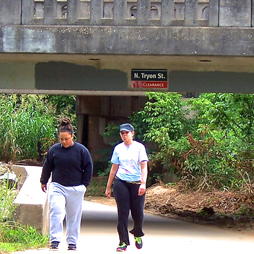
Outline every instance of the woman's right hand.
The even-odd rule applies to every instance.
[[[47,185],[45,184],[41,184],[41,187],[42,191],[46,193],[47,191]]]
[[[106,188],[105,194],[107,198],[111,198],[111,188]]]
[[[117,171],[119,166],[120,165],[116,164],[113,163],[111,167],[110,173],[109,176],[107,185],[106,189],[105,194],[107,198],[111,198],[112,191],[111,190],[112,185]]]

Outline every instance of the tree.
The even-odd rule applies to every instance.
[[[253,131],[254,101],[253,95],[231,94],[203,94],[198,98],[192,99],[184,103],[179,94],[169,93],[148,93],[149,100],[146,104],[143,110],[135,114],[132,118],[136,126],[138,137],[144,141],[154,144],[152,153],[150,150],[150,169],[156,172],[158,167],[162,167],[161,173],[175,173],[180,179],[184,181],[186,186],[196,189],[225,189],[250,187],[254,178],[254,172],[252,162],[253,152]],[[190,117],[186,108],[196,113]]]
[[[163,131],[163,136],[168,138],[171,140],[178,140],[186,131],[188,121],[186,117],[188,111],[183,109],[184,103],[181,98],[181,95],[176,93],[161,93],[149,92],[147,94],[149,101],[145,105],[144,109],[136,113],[134,113],[131,119],[135,126],[138,127],[135,132],[138,139],[145,141],[154,142],[159,145],[162,140],[157,140],[157,139]]]
[[[188,118],[189,110],[184,107],[184,102],[181,95],[176,93],[159,93],[151,92],[147,94],[149,100],[145,105],[143,110],[133,114],[131,119],[135,127],[135,138],[141,141],[146,142],[149,153],[150,161],[149,165],[151,170],[150,174],[153,179],[153,175],[161,175],[166,172],[168,173],[173,171],[172,165],[173,167],[172,161],[178,153],[176,150],[176,146],[181,138],[186,135],[188,131],[191,131],[194,126],[191,118]]]
[[[202,120],[202,125],[210,124],[209,125],[211,129],[219,129],[226,130],[246,144],[252,149],[254,144],[254,95],[250,94],[216,94],[203,94],[197,99],[190,100],[188,103],[192,108],[193,110],[197,111],[198,118]]]

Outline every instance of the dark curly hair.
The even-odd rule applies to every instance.
[[[67,132],[71,134],[72,136],[74,132],[73,127],[71,123],[71,122],[70,118],[65,117],[67,118],[62,118],[61,122],[58,127],[58,134],[60,134],[62,132]]]

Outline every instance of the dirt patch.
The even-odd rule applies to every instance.
[[[254,229],[254,204],[252,200],[245,196],[239,193],[227,192],[206,192],[204,191],[183,193],[176,188],[168,188],[164,186],[154,186],[147,190],[145,209],[155,214],[159,214],[168,217],[203,224],[209,224],[218,226],[224,228],[230,228],[234,230],[245,230],[249,231]]]
[[[105,197],[99,196],[85,196],[85,200],[88,201],[97,203],[106,205],[110,206],[114,206],[115,208],[116,204],[116,203],[114,198],[110,198],[110,199]]]
[[[146,212],[170,218],[192,222],[200,224],[211,225],[227,229],[239,231],[243,231],[247,233],[254,233],[254,204],[253,200],[239,193],[227,192],[206,192],[202,191],[185,193],[174,187],[167,187],[163,185],[157,185],[148,188],[146,195],[145,210]],[[116,206],[114,198],[108,199],[105,197],[95,197],[87,196],[86,200],[107,205]]]

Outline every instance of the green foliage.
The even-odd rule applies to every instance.
[[[105,196],[105,190],[107,185],[107,181],[108,177],[106,176],[100,176],[98,177],[94,177],[91,182],[88,189],[87,190],[86,195],[89,196]]]
[[[59,124],[59,120],[64,116],[70,117],[75,128],[76,122],[75,107],[75,98],[70,96],[59,96],[31,95],[3,95],[0,95],[0,161],[10,162],[9,161],[15,162],[22,159],[33,159],[42,160],[42,156],[53,143],[56,142],[57,134],[56,126]],[[15,186],[10,186],[9,181],[2,180],[0,186],[0,252],[6,253],[33,248],[47,247],[48,241],[48,236],[43,236],[34,227],[20,225],[16,222],[10,221],[15,207],[14,202],[17,192]],[[10,172],[7,168],[2,172]]]
[[[135,138],[137,138],[141,141],[146,142],[150,160],[149,166],[150,170],[149,174],[149,178],[153,178],[158,180],[163,174],[173,172],[172,163],[171,159],[178,154],[178,149],[184,149],[179,146],[178,142],[187,132],[195,128],[195,124],[189,116],[189,109],[185,107],[180,94],[174,93],[157,93],[151,92],[147,94],[149,100],[145,105],[144,109],[136,113],[134,113],[131,119],[135,128]],[[149,179],[149,183],[154,181]]]
[[[149,154],[149,178],[148,183],[153,183],[153,179],[159,181],[162,175],[175,173],[180,180],[179,184],[185,188],[191,188],[195,190],[203,189],[242,190],[253,196],[254,175],[254,95],[248,94],[203,94],[198,98],[186,100],[184,101],[179,94],[173,93],[157,93],[151,92],[147,94],[148,100],[143,109],[138,112],[133,113],[130,119],[135,128],[135,139],[145,143]],[[116,126],[110,126],[107,133],[108,137],[115,137],[111,141],[112,146],[116,144],[119,137]]]
[[[97,176],[108,176],[109,173],[111,168],[111,164],[110,160],[112,153],[112,148],[116,146],[115,145],[121,142],[121,139],[119,133],[119,126],[113,123],[111,123],[106,127],[106,131],[103,135],[104,139],[106,139],[110,146],[97,152],[104,156],[102,156],[100,157],[103,158],[93,165],[96,170],[96,168],[98,169],[96,173],[99,175]]]
[[[113,146],[113,147],[117,144],[121,142],[121,139],[119,133],[119,126],[113,123],[109,123],[107,127],[106,126],[106,131],[103,135],[104,138],[108,139],[109,143],[109,145]]]
[[[105,163],[99,162],[100,166],[100,170],[98,170],[97,174],[99,174],[97,175],[101,177],[106,176],[108,176],[110,172],[112,164],[110,160],[110,157],[108,158],[109,160],[107,161],[107,165],[105,161]]]
[[[76,96],[72,95],[44,95],[44,100],[47,105],[51,105],[54,109],[55,110],[54,114],[57,120],[58,123],[62,117],[68,117],[72,120],[72,124],[75,131],[76,131],[77,120],[75,108],[76,106]]]
[[[43,161],[43,156],[50,146],[57,141],[57,132],[56,127],[59,123],[60,119],[65,116],[71,118],[75,130],[76,126],[75,103],[75,96],[51,95],[4,95],[0,95],[0,160],[7,162],[11,161],[13,162],[25,159],[36,159],[39,161]]]
[[[154,175],[158,176],[158,167],[161,174],[167,174],[174,173],[180,178],[185,188],[200,189],[241,189],[252,193],[252,186],[254,179],[253,156],[253,147],[254,141],[253,137],[254,129],[253,123],[254,117],[254,95],[228,94],[202,94],[199,98],[188,100],[185,104],[181,99],[180,95],[172,93],[148,93],[149,101],[141,111],[134,114],[132,118],[138,133],[138,137],[149,143],[155,144],[153,147],[153,152],[149,155],[150,159],[150,171],[154,172]],[[191,111],[195,114],[189,115]]]
[[[228,149],[225,149],[224,145],[225,145],[224,141],[225,137],[223,137],[219,140],[212,136],[206,135],[198,139],[194,139],[190,133],[188,136],[188,141],[190,148],[184,152],[180,153],[180,157],[182,161],[182,166],[180,169],[181,174],[188,188],[191,188],[195,190],[202,189],[219,189],[228,188],[232,187],[232,182],[237,176],[236,172],[233,168],[234,162],[235,160],[232,154],[228,153]]]
[[[5,253],[9,253],[14,251],[23,250],[30,248],[34,248],[45,247],[48,242],[48,237],[43,236],[34,228],[30,226],[24,226],[20,225],[16,222],[11,221],[12,215],[16,207],[14,203],[13,203],[16,197],[17,193],[15,184],[11,186],[7,176],[6,180],[1,180],[0,189],[0,201],[1,199],[0,206],[0,253],[4,252]],[[8,177],[10,170],[5,166],[1,166],[1,173],[6,172]]]
[[[27,226],[19,225],[18,223],[9,221],[8,222],[0,223],[0,251],[6,253],[8,253],[16,251],[22,251],[28,249],[35,249],[45,247],[47,247],[49,238],[48,236],[44,236],[35,229],[35,228],[28,225]]]
[[[10,174],[10,170],[5,171],[7,175],[7,179],[1,180],[0,185],[0,201],[1,199],[0,206],[0,223],[10,219],[15,208],[14,201],[16,197],[17,193],[16,188],[15,190],[16,185],[11,186],[10,183],[8,175]]]
[[[147,94],[149,101],[145,105],[143,110],[133,114],[131,119],[135,128],[135,135],[136,139],[141,140],[158,143],[156,140],[158,136],[161,136],[161,131],[165,135],[171,140],[177,140],[182,136],[185,131],[186,125],[186,119],[185,115],[188,111],[183,109],[183,102],[181,99],[181,95],[176,93],[159,93],[151,92]]]
[[[192,106],[192,109],[197,111],[198,117],[201,121],[201,125],[208,124],[211,129],[219,129],[226,130],[249,146],[253,147],[254,137],[254,95],[250,94],[203,94],[197,99],[189,100],[188,105]]]
[[[53,114],[54,112],[53,108],[45,104],[42,96],[38,95],[0,95],[0,160],[7,162],[10,161],[16,161],[24,158],[35,159],[39,158],[38,147],[45,151],[55,140],[55,129],[52,127],[56,125],[55,119]]]
[[[211,159],[213,170],[206,169],[206,174],[210,177],[214,176],[209,188],[213,186],[218,188],[239,189],[248,191],[250,194],[252,191],[252,185],[254,180],[253,155],[253,149],[254,141],[253,136],[254,128],[253,124],[254,116],[254,105],[253,103],[254,95],[236,94],[203,94],[197,99],[190,100],[188,103],[197,113],[197,120],[199,123],[199,127],[195,133],[201,132],[204,133],[202,140],[209,139],[207,138],[213,139],[213,143],[210,148],[215,156],[213,160]]]

